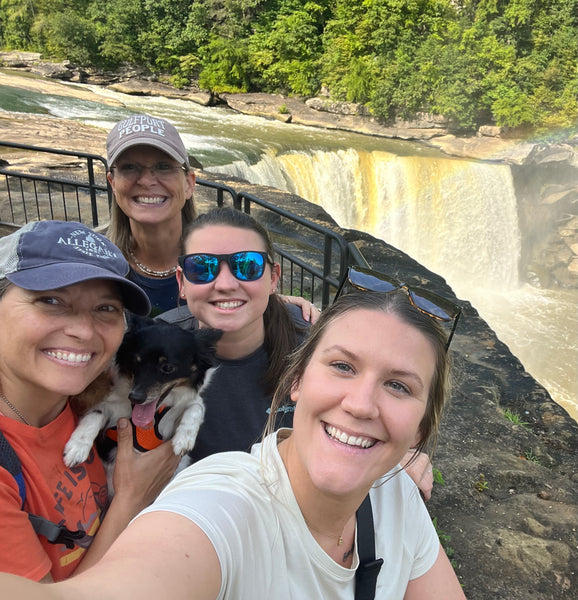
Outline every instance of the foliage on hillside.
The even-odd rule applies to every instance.
[[[47,57],[110,68],[125,62],[142,65],[157,73],[169,73],[173,84],[182,87],[195,78],[203,88],[216,92],[265,91],[313,97],[325,86],[334,99],[366,104],[374,114],[385,121],[427,112],[445,115],[459,130],[470,131],[482,124],[527,128],[536,132],[575,126],[577,118],[576,86],[577,64],[578,0],[114,0],[0,0],[0,43],[4,48],[39,51]]]

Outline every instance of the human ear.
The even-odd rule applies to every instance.
[[[280,267],[279,263],[274,263],[271,267],[271,288],[270,295],[276,292],[279,279],[280,279]]]
[[[290,396],[291,400],[293,403],[297,403],[301,385],[300,379],[296,378],[293,382],[291,386]]]
[[[196,183],[196,176],[194,172],[190,171],[185,173],[186,178],[185,191],[185,198],[190,198],[193,196],[194,190]]]
[[[179,292],[179,296],[182,298],[186,298],[186,294],[184,288],[184,279],[183,272],[181,267],[177,267],[177,272],[176,270],[175,276],[177,281]]]
[[[111,186],[113,193],[115,193],[115,181],[111,171],[108,171],[106,175],[106,177],[108,181]]]

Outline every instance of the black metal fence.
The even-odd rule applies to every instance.
[[[100,156],[87,153],[59,150],[0,141],[0,149],[3,147],[21,151],[11,163],[2,159],[0,163],[0,221],[22,225],[30,221],[47,219],[66,220],[75,220],[96,227],[108,221],[109,209],[112,193],[106,179],[106,160]],[[36,160],[31,162],[29,158],[30,152],[42,156],[41,164]]]
[[[0,221],[20,226],[30,221],[44,219],[77,220],[93,227],[100,227],[108,222],[112,191],[106,177],[106,161],[102,156],[4,142],[0,141],[0,146],[24,152],[42,153],[43,158],[40,167],[26,166],[26,170],[20,169],[18,157],[12,165],[0,160]],[[280,292],[286,294],[303,296],[321,308],[330,303],[350,261],[356,258],[342,235],[267,202],[251,194],[237,191],[229,186],[197,178],[206,207],[231,205],[252,215],[267,228],[274,242],[281,268]],[[22,165],[38,165],[38,160],[31,163],[22,158]],[[43,159],[45,155],[53,157],[53,161]]]

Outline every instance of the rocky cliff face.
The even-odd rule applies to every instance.
[[[522,250],[521,279],[539,287],[550,288],[578,288],[578,161],[576,152],[569,146],[548,147],[536,145],[524,164],[511,166],[517,200],[520,226],[523,231],[524,246]]]
[[[452,400],[446,412],[434,461],[445,483],[435,485],[432,499],[427,503],[430,514],[436,521],[441,539],[454,564],[469,600],[547,600],[578,599],[577,573],[578,561],[578,425],[527,372],[468,302],[459,301],[464,308],[451,349],[455,380]],[[402,278],[409,284],[427,288],[453,300],[455,296],[444,280],[395,248],[366,234],[352,230],[341,230],[323,209],[296,196],[234,180],[226,180],[203,172],[203,178],[227,184],[339,232],[356,245],[373,268]],[[199,190],[198,201],[202,207],[203,197]]]

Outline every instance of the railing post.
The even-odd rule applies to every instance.
[[[90,156],[87,159],[87,166],[89,182],[89,188],[91,203],[92,219],[93,223],[92,226],[96,228],[99,224],[97,204],[96,191],[95,187],[96,181],[95,181],[93,160]]]

